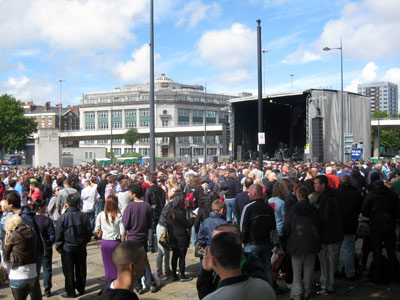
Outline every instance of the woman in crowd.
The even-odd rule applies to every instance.
[[[9,276],[11,289],[14,299],[19,300],[25,300],[34,284],[38,275],[36,270],[36,266],[39,255],[38,244],[38,238],[34,230],[30,227],[23,224],[21,217],[17,214],[14,214],[7,219],[6,224],[6,230],[4,254],[5,260],[9,265]]]
[[[285,200],[289,194],[289,191],[286,184],[283,182],[277,182],[276,184],[275,182],[272,192],[272,198],[269,199],[268,202],[274,210],[275,214],[276,224],[277,230],[279,237],[282,237],[283,233],[282,232],[285,216],[286,215],[285,210]]]
[[[193,279],[185,276],[185,260],[187,249],[189,246],[189,238],[188,229],[191,228],[194,222],[194,218],[192,218],[188,221],[186,217],[187,209],[185,205],[185,197],[183,193],[179,191],[177,191],[174,196],[172,206],[170,210],[171,215],[169,219],[167,224],[169,232],[171,248],[173,253],[172,255],[171,264],[173,275],[173,280],[178,280],[179,278],[176,272],[177,270],[177,263],[179,258],[180,281],[182,282]]]
[[[120,182],[120,187],[121,189],[118,194],[118,203],[121,215],[123,215],[123,213],[126,207],[131,201],[131,200],[128,189],[127,190],[129,183],[127,179],[122,179]]]
[[[172,200],[174,195],[176,191],[180,190],[180,188],[177,182],[175,175],[167,180],[168,190],[168,195],[167,193],[168,200]]]
[[[44,178],[43,191],[43,198],[46,202],[48,204],[52,196],[53,192],[52,184],[52,180],[50,175],[46,174]]]
[[[113,195],[109,195],[106,199],[104,209],[97,217],[95,231],[93,232],[97,233],[102,230],[101,250],[105,273],[105,278],[106,282],[110,282],[117,278],[117,269],[112,259],[112,252],[115,247],[121,242],[121,238],[125,233],[125,229],[122,222],[122,216],[119,209],[118,205],[118,201],[117,197]]]

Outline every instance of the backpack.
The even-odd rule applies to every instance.
[[[390,271],[390,267],[388,259],[383,255],[373,258],[372,263],[371,261],[370,271],[368,275],[368,280],[376,284],[386,284],[390,282],[391,280]]]
[[[188,192],[186,195],[185,199],[185,203],[186,207],[190,208],[194,208],[195,206],[195,198],[193,193],[192,192]]]

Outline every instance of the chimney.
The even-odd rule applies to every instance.
[[[47,112],[49,110],[50,106],[50,101],[48,101],[47,103],[46,101],[44,108],[45,112]]]

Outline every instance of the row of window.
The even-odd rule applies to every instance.
[[[218,141],[217,140],[216,138],[218,137],[218,140],[221,141],[221,136],[217,136],[213,135],[214,136],[206,136],[207,143],[210,144],[214,144]],[[203,143],[204,141],[204,136],[192,136],[192,143],[194,144]],[[190,143],[189,136],[184,136],[182,137],[178,137],[178,143],[183,144],[185,144]]]
[[[150,149],[148,148],[139,148],[139,154],[143,156],[148,156],[150,153]],[[112,149],[115,156],[119,156],[122,155],[122,149],[120,148],[114,148]],[[125,153],[136,153],[136,148],[125,148]]]
[[[97,144],[107,144],[111,141],[108,139],[101,139],[103,140],[87,140],[83,141],[85,145],[86,144],[95,144],[96,142],[97,141]],[[142,137],[137,141],[140,143],[149,143],[150,141],[149,137]],[[123,139],[114,139],[112,140],[113,144],[121,144],[125,142]],[[167,137],[163,137],[162,139],[162,143],[167,143],[169,142],[169,138]]]
[[[204,154],[204,148],[180,148],[179,151],[179,155],[182,156],[190,155],[192,149],[192,155],[197,156],[205,155]],[[217,155],[217,148],[207,148],[207,155]]]
[[[84,103],[89,104],[94,104],[98,102],[100,103],[104,103],[119,102],[130,101],[149,100],[150,98],[149,94],[141,94],[138,96],[127,96],[108,98],[90,99],[86,99],[85,98]],[[196,96],[180,95],[176,95],[176,100],[185,101],[191,101],[195,102],[204,103],[204,99],[205,98]],[[228,100],[224,99],[218,99],[207,97],[206,96],[207,102],[208,103],[212,103],[226,105]]]

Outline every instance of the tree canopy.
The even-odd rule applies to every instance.
[[[125,134],[125,136],[124,136],[126,144],[132,145],[131,146],[133,150],[134,143],[135,144],[137,142],[140,136],[140,135],[136,128],[130,128]]]
[[[5,94],[0,97],[0,126],[2,134],[0,140],[0,149],[4,153],[17,150],[24,150],[28,140],[34,131],[35,133],[37,129],[37,123],[35,119],[24,117],[24,110],[20,102],[10,95]]]

